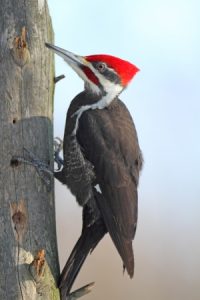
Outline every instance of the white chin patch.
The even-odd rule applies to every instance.
[[[123,89],[123,88],[120,84],[116,84],[107,80],[106,84],[104,81],[104,89],[106,93],[106,95],[101,98],[101,99],[97,104],[96,108],[102,109],[106,107],[120,94]]]
[[[89,80],[85,81],[85,89],[89,91],[93,94],[99,95],[100,93],[101,95],[101,91],[99,87],[95,84]]]

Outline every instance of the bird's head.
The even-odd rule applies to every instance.
[[[98,94],[102,94],[104,96],[109,95],[114,99],[128,84],[134,76],[139,70],[136,66],[129,62],[119,58],[109,55],[100,54],[98,55],[80,56],[58,47],[48,43],[46,43],[46,46],[54,51],[58,55],[62,57],[75,71],[85,82],[85,88],[89,90],[90,92]]]

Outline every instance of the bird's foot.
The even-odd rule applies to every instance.
[[[53,176],[53,172],[50,170],[49,165],[44,162],[43,162],[37,157],[29,150],[24,147],[24,157],[22,156],[13,156],[11,160],[11,164],[12,166],[17,165],[21,163],[24,163],[29,165],[34,166],[37,172],[40,177],[44,182],[48,188],[51,186],[51,179]]]
[[[57,136],[54,140],[54,162],[57,163],[57,171],[59,171],[62,167],[64,165],[64,161],[63,160],[60,156],[60,152],[62,151],[63,147],[63,141],[58,137]]]

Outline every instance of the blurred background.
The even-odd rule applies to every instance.
[[[56,45],[81,55],[108,53],[131,61],[141,70],[120,97],[128,107],[135,121],[145,161],[139,188],[139,221],[134,245],[135,259],[135,275],[132,281],[122,271],[122,263],[108,235],[100,243],[93,253],[88,258],[76,281],[74,289],[92,281],[96,282],[93,292],[83,299],[148,300],[200,300],[200,144],[199,140],[200,120],[200,2],[196,0],[122,0],[84,0],[62,0],[58,1],[48,0],[49,6],[54,28]],[[61,269],[66,261],[81,231],[81,210],[68,190],[56,182],[56,208],[58,241]],[[60,58],[56,57],[56,75],[66,74],[66,78],[56,84],[54,121],[55,127],[55,136],[63,136],[67,108],[73,97],[83,89],[83,82]]]

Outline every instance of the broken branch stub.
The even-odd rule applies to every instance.
[[[35,256],[33,261],[32,262],[29,266],[29,271],[33,278],[36,284],[36,290],[38,295],[40,295],[40,299],[48,299],[46,300],[53,299],[58,299],[59,297],[59,290],[53,277],[50,269],[45,258],[45,249],[40,249]]]
[[[54,83],[56,83],[61,80],[65,78],[65,75],[59,75],[61,76],[54,77]]]

